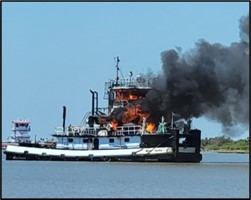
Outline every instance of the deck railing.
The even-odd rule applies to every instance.
[[[86,135],[93,136],[97,136],[99,131],[101,130],[105,130],[107,129],[102,129],[99,127],[93,127],[75,126],[68,126],[65,131],[64,133],[63,128],[64,127],[56,127],[55,130],[55,135],[59,135],[76,136],[81,136]],[[107,130],[109,136],[125,136],[140,135],[141,133],[141,126],[139,125],[131,125],[129,126],[118,126],[116,131],[109,131]]]

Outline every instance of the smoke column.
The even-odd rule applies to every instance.
[[[153,117],[163,115],[170,120],[170,113],[172,112],[181,114],[181,116],[187,118],[192,114],[196,118],[204,116],[210,119],[221,123],[224,133],[230,135],[241,135],[240,131],[248,128],[249,116],[249,41],[249,16],[240,18],[240,41],[232,43],[229,47],[218,43],[211,44],[204,40],[200,40],[195,44],[195,48],[187,52],[182,54],[175,50],[169,50],[161,53],[163,74],[157,76],[153,82],[153,90],[148,93],[142,105],[143,111],[150,111]],[[154,120],[159,121],[159,119]]]

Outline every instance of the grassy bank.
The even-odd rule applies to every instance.
[[[232,139],[222,136],[223,137],[208,138],[202,139],[201,142],[201,147],[202,151],[211,151],[221,153],[249,153],[249,137],[246,139],[242,139],[235,141],[232,140]]]
[[[232,153],[245,154],[249,154],[249,150],[224,150],[226,149],[220,150],[206,150],[206,151],[202,149],[202,152],[209,152],[224,153]]]
[[[249,151],[247,150],[220,150],[216,152],[221,153],[234,153],[245,154],[249,154]]]

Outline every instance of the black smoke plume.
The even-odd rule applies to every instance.
[[[204,116],[210,119],[221,123],[223,128],[223,132],[229,135],[240,135],[240,129],[236,128],[237,126],[248,127],[249,117],[249,43],[249,16],[240,18],[240,42],[234,42],[229,46],[225,46],[219,43],[215,43],[211,44],[203,39],[198,41],[195,45],[195,48],[186,53],[182,53],[173,49],[165,51],[161,53],[163,73],[157,76],[153,83],[153,90],[148,93],[142,104],[142,110],[151,112],[151,118],[155,121],[160,121],[160,116],[163,115],[170,121],[170,116],[171,112],[178,113],[183,117],[187,118],[191,115],[196,118]]]

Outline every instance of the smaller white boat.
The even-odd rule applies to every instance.
[[[9,136],[6,141],[3,141],[2,144],[2,149],[6,149],[7,145],[11,144],[12,145],[19,145],[19,143],[31,143],[30,137],[29,133],[31,129],[30,126],[30,121],[27,119],[22,119],[24,120],[17,119],[12,121],[12,126],[11,130],[13,131],[13,135]]]

